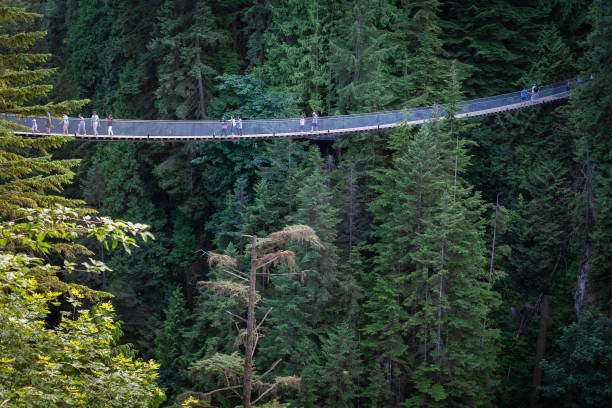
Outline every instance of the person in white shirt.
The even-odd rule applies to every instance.
[[[79,120],[77,131],[77,134],[80,135],[85,135],[86,133],[85,119],[83,117],[81,113],[78,114]]]
[[[109,114],[108,119],[107,117],[108,126],[108,130],[107,132],[108,136],[114,136],[113,129],[113,119],[112,114]]]
[[[241,136],[243,135],[242,131],[243,127],[242,119],[241,116],[238,116],[237,126],[238,130],[238,134]]]
[[[531,101],[534,103],[537,98],[539,93],[539,89],[535,83],[534,83],[531,89]]]
[[[92,125],[94,137],[98,135],[99,121],[99,116],[98,116],[96,111],[93,111],[93,114],[91,118]]]
[[[304,132],[305,124],[305,118],[303,115],[300,119],[300,131],[303,132]]]
[[[231,130],[231,134],[234,135],[236,134],[236,120],[233,114],[231,117],[231,124],[232,128]]]
[[[63,125],[63,132],[66,136],[68,133],[69,123],[69,119],[67,115],[65,113],[62,115]]]
[[[38,132],[38,128],[37,123],[35,118],[33,118],[32,123],[31,129],[34,133]]]

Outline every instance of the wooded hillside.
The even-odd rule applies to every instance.
[[[244,380],[234,369],[243,365],[246,313],[242,272],[252,267],[251,236],[263,238],[290,225],[310,226],[320,241],[318,246],[303,240],[283,241],[282,251],[290,251],[296,264],[280,262],[257,277],[256,319],[268,316],[257,332],[254,379],[274,367],[265,381],[254,382],[253,399],[276,384],[254,407],[604,407],[610,399],[612,352],[612,157],[612,0],[447,0],[147,0],[50,0],[43,2],[16,0],[6,2],[44,15],[24,25],[48,32],[34,47],[51,57],[40,68],[56,68],[47,81],[54,89],[31,103],[89,99],[87,105],[68,113],[118,118],[216,120],[236,114],[248,119],[360,113],[438,104],[446,106],[452,118],[388,132],[348,135],[329,141],[302,140],[186,143],[71,142],[52,154],[59,159],[81,159],[73,184],[64,188],[66,198],[83,200],[102,215],[147,224],[156,239],[128,252],[110,252],[102,244],[87,242],[96,260],[104,261],[115,272],[62,274],[62,280],[111,293],[123,334],[119,343],[131,343],[142,358],[160,363],[158,383],[168,397],[163,406],[226,407],[240,406],[242,391],[231,388]],[[580,77],[567,100],[480,119],[452,119],[456,101],[505,93]],[[211,262],[207,254],[227,255],[223,263]],[[4,79],[0,63],[0,104]],[[228,392],[207,393],[227,386]]]

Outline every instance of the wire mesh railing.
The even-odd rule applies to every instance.
[[[108,138],[111,122],[113,135],[147,137],[218,137],[236,135],[268,135],[313,133],[313,131],[348,131],[352,129],[386,127],[405,121],[409,122],[429,119],[432,115],[434,109],[439,109],[438,114],[445,115],[444,105],[438,108],[426,107],[381,112],[323,117],[318,117],[318,123],[314,124],[311,118],[305,119],[305,124],[301,127],[300,118],[261,120],[242,120],[242,130],[232,126],[231,120],[225,121],[226,129],[221,121],[143,120],[114,119],[111,121],[100,118],[97,133]],[[458,102],[459,113],[472,113],[479,112],[523,102],[520,91],[506,94]],[[32,133],[45,133],[50,123],[51,133],[63,133],[65,121],[60,118],[50,117],[25,117],[3,114],[3,119],[24,125],[31,129],[35,119],[37,130]],[[71,135],[94,135],[93,120],[89,118],[79,118],[69,117],[67,121],[67,133]],[[538,98],[559,95],[567,92],[567,81],[564,81],[540,87]]]

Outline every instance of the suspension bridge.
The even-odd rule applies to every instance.
[[[290,138],[333,139],[340,135],[389,130],[406,124],[419,125],[438,115],[444,118],[446,114],[441,106],[338,116],[319,117],[317,127],[312,127],[312,118],[306,118],[303,128],[300,124],[300,118],[264,120],[243,120],[241,134],[227,122],[227,131],[223,132],[221,121],[144,120],[112,119],[113,135],[108,134],[109,121],[102,119],[96,136],[93,131],[91,118],[85,118],[85,134],[77,133],[80,118],[68,118],[68,135],[78,140],[94,141],[179,142],[198,140],[203,141],[231,141]],[[538,96],[534,99],[523,100],[518,92],[458,102],[457,118],[468,118],[492,115],[527,108],[552,102],[568,97],[567,82],[560,82],[540,87]],[[38,131],[14,131],[15,134],[30,138],[53,135],[64,136],[63,132],[55,133],[63,128],[63,120],[51,117],[52,127],[50,133],[45,132],[47,117],[25,117],[3,114],[2,118],[31,128],[34,118],[37,122]]]

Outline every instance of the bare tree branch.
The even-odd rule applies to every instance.
[[[217,392],[229,390],[234,390],[234,389],[242,387],[242,385],[233,385],[235,386],[230,386],[222,388],[217,389],[203,394],[204,396],[208,396]]]
[[[275,383],[273,385],[264,392],[256,399],[251,403],[254,404],[255,404],[268,393],[277,388],[279,384]]]
[[[268,309],[264,316],[260,321],[259,323],[255,328],[255,330],[259,330],[259,329],[264,322],[265,320],[268,316],[272,309],[272,307]]]
[[[244,322],[246,322],[246,318],[245,320],[244,318],[233,313],[227,310],[226,309],[226,313],[227,313],[234,317],[239,319]]]
[[[271,372],[282,360],[282,358],[280,358],[265,372],[254,381],[256,381],[260,380]]]
[[[241,276],[232,272],[226,268],[223,268],[223,272],[228,273],[228,274],[233,276],[239,279],[243,280],[247,282],[250,281],[245,277]]]

